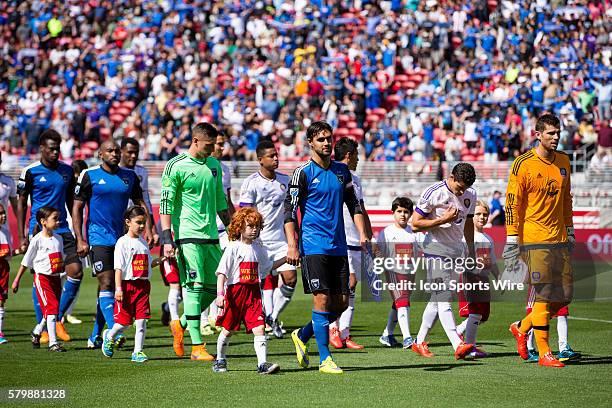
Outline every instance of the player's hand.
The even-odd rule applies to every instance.
[[[21,242],[19,247],[20,253],[24,253],[26,252],[29,245],[29,239],[28,237],[24,237],[24,238]]]
[[[160,243],[160,236],[156,233],[154,233],[153,236],[153,245],[154,247],[159,245]]]
[[[504,247],[504,250],[502,255],[504,259],[506,269],[514,269],[518,261],[520,254],[520,250],[517,236],[508,236],[507,241]]]
[[[452,206],[449,206],[445,211],[440,218],[441,222],[444,224],[451,222],[457,219],[459,212],[459,211],[456,207]]]
[[[576,240],[575,235],[574,228],[573,226],[571,227],[566,227],[567,237],[567,241],[570,253],[574,250],[576,244]]]
[[[89,251],[89,246],[87,242],[83,240],[78,240],[77,243],[77,253],[79,257],[84,258],[88,255]]]
[[[289,246],[287,254],[287,257],[286,262],[291,265],[296,266],[298,266],[300,261],[300,254],[298,249],[297,246],[293,247],[294,246]]]
[[[116,289],[115,294],[115,301],[120,302],[122,302],[123,296],[123,292],[121,291],[117,291]]]
[[[216,306],[220,309],[223,309],[224,307],[224,300],[225,302],[224,296],[218,295],[215,301]]]
[[[149,248],[153,248],[154,244],[154,238],[152,232],[148,230],[145,230],[145,239]]]
[[[175,256],[175,249],[172,245],[168,244],[164,244],[163,247],[163,256],[167,258],[170,258]]]
[[[15,279],[12,284],[11,287],[13,294],[16,294],[18,292],[19,286],[19,281],[16,279]]]

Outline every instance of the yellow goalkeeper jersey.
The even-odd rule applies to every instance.
[[[506,195],[506,225],[507,235],[519,235],[519,242],[524,244],[535,243],[559,243],[567,241],[566,226],[573,226],[572,215],[570,164],[569,157],[564,153],[556,152],[552,161],[548,161],[537,154],[536,150],[532,149],[519,157],[512,163]]]

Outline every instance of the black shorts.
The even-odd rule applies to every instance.
[[[321,291],[325,291],[332,295],[343,294],[350,294],[349,283],[349,271],[348,256],[316,255],[306,255],[302,257],[302,278],[305,294]]]
[[[63,241],[64,259],[64,264],[69,265],[75,263],[81,264],[80,258],[77,253],[76,245],[76,241],[74,237],[69,231],[65,233],[61,233],[60,235]]]
[[[114,246],[92,246],[90,250],[91,263],[92,267],[92,276],[96,276],[98,273],[106,271],[114,271]]]

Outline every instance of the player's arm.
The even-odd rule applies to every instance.
[[[19,249],[23,252],[26,252],[29,242],[26,224],[26,219],[28,207],[28,197],[32,194],[33,188],[33,178],[29,169],[24,169],[21,173],[18,183],[17,190],[18,197],[17,202],[17,210],[16,214],[17,218],[17,228],[20,245]]]
[[[9,201],[16,219],[18,215],[18,198],[16,185],[12,179],[10,179],[10,188]]]
[[[287,263],[291,265],[298,266],[300,255],[298,245],[297,226],[298,218],[297,214],[302,198],[306,196],[308,189],[306,175],[301,169],[295,171],[289,184],[287,193],[284,204],[284,229],[288,244]]]
[[[76,177],[75,179],[74,174],[71,170],[71,176],[69,182],[67,186],[66,195],[66,207],[68,211],[72,211],[74,200],[74,193],[76,185]]]
[[[367,211],[365,207],[365,203],[363,199],[361,200],[360,201],[360,205],[362,209],[362,213],[364,220],[365,224],[365,228],[367,237],[371,240],[373,236],[373,232],[370,219]]]
[[[249,178],[244,180],[240,190],[239,207],[251,207],[255,206],[256,198],[256,191],[252,186]]]
[[[92,192],[91,182],[87,171],[83,171],[80,175],[74,191],[74,197],[72,211],[72,217],[73,229],[77,243],[77,252],[80,257],[85,257],[89,251],[89,246],[83,234],[83,211],[86,202],[90,200]]]
[[[227,275],[231,270],[233,266],[232,263],[235,258],[234,251],[235,246],[229,246],[224,252],[222,256],[216,271],[217,279],[217,297],[215,301],[216,305],[220,308],[224,308],[224,299],[227,279]]]
[[[464,237],[467,245],[468,251],[468,257],[475,260],[476,258],[475,254],[474,237],[474,231],[473,214],[468,214],[464,226]]]
[[[17,293],[19,288],[20,281],[27,269],[33,267],[33,259],[37,251],[37,244],[38,240],[34,239],[33,245],[29,246],[21,262],[19,269],[15,278],[11,286],[13,293]]]
[[[216,177],[216,202],[217,214],[223,223],[226,227],[230,224],[231,218],[230,214],[228,210],[228,203],[224,189],[222,179],[222,175],[223,175],[221,166],[217,164],[217,171],[218,177]]]
[[[370,237],[367,232],[362,208],[355,192],[355,189],[350,172],[347,172],[346,180],[344,188],[343,198],[346,205],[358,231],[360,235],[360,241],[363,246],[370,241]]]
[[[571,251],[574,248],[576,241],[573,223],[573,207],[571,189],[571,174],[569,170],[570,166],[568,166],[567,185],[564,191],[563,204],[563,214],[564,222],[568,239],[568,243]]]
[[[524,199],[525,181],[524,176],[525,166],[522,160],[515,160],[511,168],[507,187],[505,204],[506,208],[506,232],[507,236],[503,254],[507,267],[513,268],[517,261],[520,253],[519,244],[519,230],[520,216],[522,209]]]
[[[458,209],[450,205],[444,212],[441,217],[435,219],[431,219],[427,218],[430,214],[425,212],[418,207],[415,210],[412,215],[412,230],[415,232],[423,232],[435,228],[439,226],[453,221],[457,218],[458,214]]]
[[[174,210],[174,202],[176,195],[178,173],[174,170],[175,166],[171,164],[169,168],[167,163],[162,176],[162,185],[159,210],[161,229],[160,243],[162,246],[164,256],[173,258],[176,245],[173,239],[171,228],[171,216]]]
[[[141,188],[144,201],[149,214],[148,218],[149,218],[153,235],[154,241],[154,245],[158,245],[159,237],[153,214],[153,210],[148,186],[148,172],[143,166],[143,177],[141,181]]]

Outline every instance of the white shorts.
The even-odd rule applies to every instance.
[[[453,267],[449,267],[450,262],[447,262],[449,258],[433,255],[425,255],[427,275],[427,282],[433,282],[444,283],[448,285],[451,280],[456,277],[455,268]]]
[[[268,252],[269,259],[273,262],[287,256],[288,248],[287,242],[283,241],[276,242],[268,242],[262,243]],[[272,271],[272,275],[278,275],[279,272],[289,271],[293,271],[297,270],[296,266],[285,263],[277,269]]]
[[[349,273],[356,276],[357,281],[361,281],[362,258],[362,254],[361,250],[353,250],[349,249],[347,250],[349,269]]]

